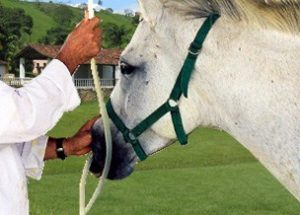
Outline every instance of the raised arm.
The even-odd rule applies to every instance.
[[[101,31],[99,27],[99,22],[100,22],[99,18],[94,18],[90,20],[85,18],[73,31],[67,38],[58,55],[57,58],[65,64],[69,70],[72,75],[74,73],[78,65],[86,62],[93,57],[99,53],[101,45],[100,43],[101,39]]]
[[[71,76],[74,72],[78,65],[82,64],[97,54],[100,50],[100,30],[98,30],[99,19],[95,18],[91,20],[83,20],[69,36],[58,55],[56,59],[51,62],[45,69],[41,75],[36,78],[30,83],[22,88],[16,89],[10,87],[1,82],[0,83],[0,144],[6,144],[20,142],[26,142],[31,141],[38,137],[47,133],[50,129],[54,127],[64,112],[72,110],[80,104],[80,100],[77,92],[73,84]]]

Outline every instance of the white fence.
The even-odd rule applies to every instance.
[[[8,85],[14,87],[20,87],[24,85],[25,84],[29,83],[32,79],[30,78],[22,78],[24,79],[16,78],[1,78],[0,80],[4,82]]]
[[[1,78],[0,80],[4,82],[8,85],[14,87],[21,87],[25,84],[29,83],[32,79],[30,78],[23,78],[25,79],[17,78]],[[94,87],[93,79],[73,79],[74,85],[75,85],[77,89],[93,89]],[[102,88],[107,88],[109,89],[114,87],[116,82],[116,80],[112,79],[100,79]]]
[[[93,79],[73,79],[74,83],[77,89],[93,89],[94,87]],[[101,87],[104,88],[113,88],[115,85],[116,80],[110,79],[102,79],[100,80],[101,84]]]

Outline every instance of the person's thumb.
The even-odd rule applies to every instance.
[[[87,122],[85,123],[87,124],[85,124],[81,127],[79,131],[90,131],[92,127],[95,123],[100,117],[98,116],[93,118]]]

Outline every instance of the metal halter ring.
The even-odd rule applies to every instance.
[[[129,130],[128,137],[131,141],[134,141],[138,138],[130,131]]]
[[[178,104],[175,100],[171,99],[168,100],[168,105],[172,108],[174,108],[178,106]]]
[[[196,56],[200,54],[201,52],[201,50],[200,50],[197,52],[193,52],[190,50],[188,50],[189,53]]]

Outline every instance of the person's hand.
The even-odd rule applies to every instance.
[[[64,154],[67,156],[75,155],[76,156],[80,156],[85,154],[91,151],[90,145],[92,141],[91,131],[92,127],[96,121],[99,117],[95,117],[84,124],[74,136],[63,140],[63,144]],[[57,148],[57,143],[58,139],[49,137],[47,145],[44,156],[44,160],[58,159]]]
[[[96,17],[92,19],[85,18],[73,31],[68,37],[65,42],[56,58],[61,61],[66,65],[69,70],[72,75],[78,66],[84,63],[93,57],[94,57],[100,52],[101,42],[101,38],[102,34],[99,27],[100,19]]]
[[[66,139],[63,144],[64,152],[66,156],[74,155],[77,156],[85,155],[87,153],[91,151],[91,147],[90,146],[92,139],[91,133],[91,129],[94,124],[99,117],[95,117],[87,122],[86,124],[82,126],[79,130],[73,137],[69,138]]]

